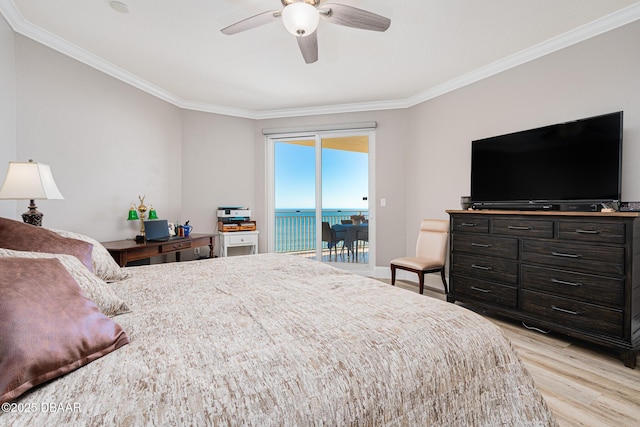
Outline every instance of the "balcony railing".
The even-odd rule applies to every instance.
[[[277,210],[275,217],[275,233],[276,239],[275,244],[276,252],[284,253],[289,252],[303,252],[315,250],[316,238],[316,224],[315,211],[311,210]],[[322,221],[327,222],[332,226],[335,224],[340,224],[342,220],[350,220],[352,215],[360,215],[368,216],[368,211],[364,210],[323,210],[322,215]],[[326,243],[323,243],[323,247],[326,247]]]

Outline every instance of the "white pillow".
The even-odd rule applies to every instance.
[[[122,280],[130,277],[129,273],[125,272],[115,261],[106,248],[98,241],[88,236],[77,233],[64,230],[59,230],[48,228],[47,229],[63,237],[81,240],[93,244],[92,255],[92,259],[94,274],[106,282],[112,282]]]

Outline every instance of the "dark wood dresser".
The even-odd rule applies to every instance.
[[[637,352],[640,348],[640,213],[481,211],[453,211],[446,211],[450,216],[450,291],[447,297],[448,302],[458,301],[524,322],[528,325],[558,332],[615,349],[626,366],[635,369]]]

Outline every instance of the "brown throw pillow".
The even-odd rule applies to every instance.
[[[5,218],[0,218],[0,248],[13,249],[12,250],[52,253],[59,253],[72,255],[77,257],[87,268],[91,272],[93,272],[92,259],[92,246],[90,243],[78,240],[65,238],[51,231],[44,229],[41,227]]]
[[[71,275],[81,288],[87,298],[94,302],[103,313],[110,317],[129,312],[131,311],[127,305],[115,292],[112,287],[94,274],[88,271],[84,265],[74,256],[65,254],[54,254],[38,252],[15,251],[10,249],[0,248],[0,258],[16,257],[23,258],[39,259],[44,258],[57,258]]]
[[[15,399],[31,388],[57,377],[64,375],[101,357],[128,343],[129,339],[125,331],[115,322],[100,312],[96,305],[85,297],[79,286],[58,259],[2,258],[0,262],[0,293],[2,300],[0,309],[0,403],[4,403]]]

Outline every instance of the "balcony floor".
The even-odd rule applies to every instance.
[[[331,262],[357,264],[369,264],[369,258],[368,254],[369,250],[368,246],[360,246],[358,249],[358,253],[357,260],[354,254],[350,254],[346,249],[343,252],[339,247],[336,255],[336,251],[332,250],[330,256],[329,249],[323,249],[322,256],[322,262]],[[315,258],[315,251],[307,251],[303,252],[296,252],[292,254],[308,258]]]

